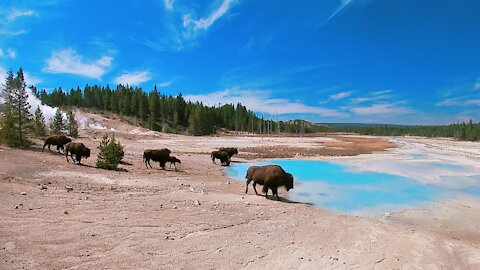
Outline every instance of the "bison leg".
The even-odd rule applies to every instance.
[[[161,161],[160,164],[160,166],[164,171],[165,169],[166,162]]]
[[[246,183],[246,190],[245,192],[247,195],[248,191],[248,187],[250,183],[252,180],[247,178]],[[255,186],[255,183],[254,184]]]
[[[275,197],[276,194],[277,201],[280,201],[280,199],[278,195],[278,189],[279,188],[275,187],[270,188],[272,189],[272,192]]]
[[[45,142],[42,149],[42,152],[44,152],[44,149],[47,144],[46,142]]]
[[[215,157],[212,157],[212,160],[213,164],[216,164],[215,159]]]
[[[150,159],[147,159],[146,162],[147,165],[147,162],[151,169],[152,168],[153,168],[151,164],[150,163]],[[147,167],[148,169],[148,166]]]
[[[176,163],[173,163],[175,170],[176,171],[178,171],[177,166],[176,168]]]
[[[78,164],[82,164],[81,163],[82,156],[79,154],[77,154],[76,157]]]
[[[256,194],[257,195],[259,195],[256,189],[256,186],[257,184],[254,180],[253,187]]]

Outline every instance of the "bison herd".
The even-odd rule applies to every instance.
[[[279,200],[278,192],[278,188],[284,186],[288,192],[294,185],[294,180],[292,174],[285,172],[279,165],[266,165],[264,166],[253,166],[249,167],[246,176],[246,188],[245,193],[248,193],[248,186],[253,180],[253,187],[256,194],[259,195],[256,189],[256,185],[258,184],[263,186],[262,190],[266,197],[270,189],[273,195]],[[70,162],[68,157],[70,156],[73,162],[81,165],[81,159],[90,157],[90,149],[83,144],[74,142],[69,138],[63,135],[56,135],[45,138],[42,153],[47,145],[51,152],[50,146],[53,145],[57,147],[57,151],[63,150],[67,161]],[[176,163],[182,164],[180,160],[174,156],[170,155],[171,151],[166,148],[162,149],[146,149],[143,154],[143,160],[147,169],[152,167],[149,161],[159,162],[160,167],[164,170],[167,163],[170,163],[170,169],[173,164],[177,172]],[[233,155],[238,154],[237,148],[220,148],[219,150],[211,152],[211,158],[214,165],[216,159],[220,160],[222,166],[229,166]]]

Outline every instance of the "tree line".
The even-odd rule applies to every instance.
[[[40,106],[37,107],[33,116],[30,112],[31,106],[28,101],[28,94],[23,70],[20,68],[15,77],[11,68],[7,73],[5,80],[4,88],[2,91],[2,96],[4,100],[2,111],[3,116],[0,120],[0,142],[15,147],[27,146],[32,143],[26,137],[28,133],[33,133],[37,136],[43,136],[49,133],[54,134],[58,134],[65,133],[73,137],[78,137],[78,126],[73,114],[71,111],[67,112],[67,117],[66,122],[63,118],[61,111],[57,109],[56,114],[49,128],[46,126],[44,117]]]
[[[74,107],[95,109],[111,112],[123,116],[136,118],[145,127],[155,131],[175,133],[186,133],[196,135],[206,135],[215,133],[221,129],[232,131],[266,134],[285,132],[300,132],[301,120],[293,121],[274,121],[259,116],[241,104],[229,104],[214,106],[208,106],[200,102],[186,101],[181,93],[176,96],[163,94],[155,87],[150,91],[145,91],[141,88],[124,85],[117,85],[113,90],[110,86],[86,85],[83,89],[79,87],[66,91],[61,88],[56,88],[49,93],[44,89],[40,91],[32,87],[33,93],[45,104],[55,107],[69,108]],[[315,127],[309,127],[303,132],[312,132]]]
[[[368,126],[350,126],[336,127],[333,129],[337,132],[349,132],[363,135],[386,136],[402,136],[404,135],[430,137],[449,137],[467,141],[480,141],[480,123],[474,123],[471,121],[447,125],[427,126],[394,126],[390,125]]]

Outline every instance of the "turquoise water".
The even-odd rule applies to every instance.
[[[245,181],[246,172],[249,166],[255,165],[276,164],[281,166],[288,172],[294,175],[296,187],[287,193],[290,200],[308,203],[334,211],[345,213],[365,213],[372,214],[403,210],[409,208],[421,206],[452,195],[452,190],[440,186],[424,184],[409,178],[384,173],[366,172],[360,172],[352,170],[348,167],[337,163],[324,161],[290,160],[273,160],[268,162],[250,163],[236,163],[226,169],[227,174],[236,180]],[[432,165],[446,169],[457,170],[462,166],[440,163]],[[254,193],[253,188],[249,188],[249,193]]]

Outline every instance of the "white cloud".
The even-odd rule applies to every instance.
[[[63,73],[79,75],[100,80],[102,76],[106,73],[111,66],[113,58],[110,56],[103,56],[97,60],[89,61],[85,61],[82,56],[72,49],[66,49],[62,50],[53,52],[51,56],[47,61],[46,65],[43,69],[44,72],[53,73]]]
[[[15,10],[16,9],[12,10],[6,18],[6,20],[10,21],[10,22],[15,20],[21,17],[28,17],[36,15],[36,12],[32,10],[23,10],[25,11]]]
[[[474,88],[476,89],[480,89],[480,81],[476,83],[475,82]]]
[[[157,83],[156,86],[160,88],[166,87],[170,86],[173,82],[174,81],[164,81],[166,82]]]
[[[20,30],[16,29],[19,26],[15,24],[17,20],[23,17],[32,17],[38,14],[33,10],[19,10],[13,9],[7,10],[3,10],[2,11],[0,7],[0,35],[7,36],[16,36],[21,35],[27,33],[27,30],[21,29]]]
[[[187,1],[163,0],[163,5],[165,10],[169,11],[167,15],[162,18],[162,28],[161,35],[156,34],[141,41],[145,45],[153,49],[160,51],[170,50],[179,51],[190,49],[198,45],[198,38],[209,30],[209,28],[217,22],[228,13],[238,0],[216,0],[212,10],[203,15],[198,15],[199,4],[192,4]]]
[[[354,1],[352,0],[341,0],[341,2],[340,4],[334,11],[322,24],[326,24],[327,23],[331,20],[339,13],[344,9],[350,4]]]
[[[457,106],[461,107],[476,106],[480,105],[480,99],[475,99],[472,97],[463,96],[463,97],[452,98],[444,100],[436,104],[436,106]]]
[[[166,10],[173,10],[173,2],[175,1],[171,0],[164,0],[164,5]]]
[[[7,52],[8,56],[13,59],[17,58],[16,57],[16,52],[14,50],[10,49],[8,49]]]
[[[349,109],[354,113],[358,115],[379,115],[383,116],[388,115],[399,115],[411,113],[413,112],[413,110],[407,107],[403,106],[397,106],[400,104],[396,103],[380,103],[378,104],[374,104],[369,106],[359,107],[354,107]]]
[[[436,106],[454,106],[461,105],[460,99],[458,98],[449,98],[451,99],[447,99],[437,103]]]
[[[136,71],[134,72],[126,72],[119,76],[115,78],[115,83],[120,84],[127,85],[125,84],[132,85],[138,85],[151,79],[151,75],[149,71]]]
[[[340,100],[345,98],[351,95],[353,93],[350,91],[345,91],[343,92],[342,92],[335,94],[329,96],[330,99],[333,100]]]
[[[7,49],[7,50],[5,53],[0,47],[0,58],[4,58],[3,57],[15,59],[16,57],[16,53],[15,51],[11,49]]]
[[[40,78],[33,76],[29,73],[28,72],[24,72],[24,75],[25,81],[28,86],[32,85],[36,85],[42,82],[42,80]]]
[[[208,28],[212,25],[220,18],[228,12],[232,5],[235,1],[233,0],[223,0],[222,3],[219,8],[215,10],[205,18],[201,18],[197,20],[192,20],[188,21],[188,24],[193,24],[195,30],[208,30]],[[185,25],[185,20],[184,22],[184,27]]]
[[[366,96],[354,98],[351,98],[350,101],[355,104],[370,102],[377,101],[384,101],[392,98],[391,92],[392,94],[393,90],[381,90],[383,91],[378,91],[367,94]]]
[[[226,89],[226,90],[214,92],[208,94],[192,95],[186,95],[185,100],[198,101],[210,106],[229,103],[235,104],[240,103],[249,109],[261,113],[276,114],[280,115],[285,114],[297,114],[301,113],[310,114],[315,114],[320,116],[333,117],[347,117],[349,114],[332,109],[314,106],[310,106],[297,101],[293,101],[283,98],[273,98],[268,91],[254,90]]]

